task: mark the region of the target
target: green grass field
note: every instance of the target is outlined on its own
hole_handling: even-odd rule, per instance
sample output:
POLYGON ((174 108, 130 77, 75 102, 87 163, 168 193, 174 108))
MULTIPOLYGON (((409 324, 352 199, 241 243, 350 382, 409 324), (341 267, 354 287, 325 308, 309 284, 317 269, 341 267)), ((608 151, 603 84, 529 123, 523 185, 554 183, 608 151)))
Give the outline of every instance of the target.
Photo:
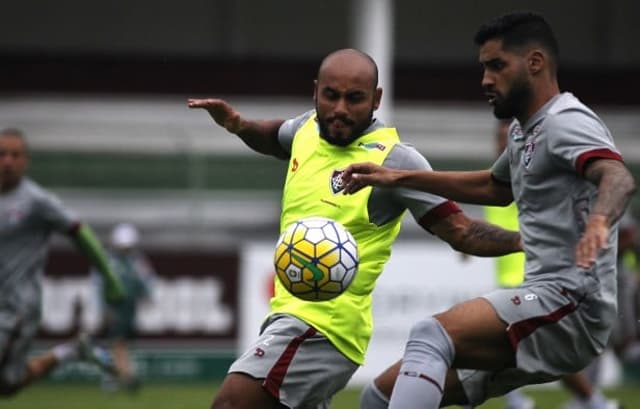
MULTIPOLYGON (((103 393, 97 385, 77 385, 45 383, 26 389, 14 398, 0 401, 0 409, 197 409, 209 408, 216 386, 200 384, 190 384, 146 385, 135 396, 124 393, 103 393)), ((527 394, 536 400, 537 409, 558 409, 568 398, 567 393, 560 389, 538 389, 526 389, 527 394)), ((640 385, 636 384, 604 391, 608 397, 619 399, 626 409, 640 409, 640 385)), ((342 392, 334 399, 332 409, 358 409, 359 390, 350 389, 342 392)), ((494 399, 481 406, 482 409, 504 409, 502 399, 494 399)))

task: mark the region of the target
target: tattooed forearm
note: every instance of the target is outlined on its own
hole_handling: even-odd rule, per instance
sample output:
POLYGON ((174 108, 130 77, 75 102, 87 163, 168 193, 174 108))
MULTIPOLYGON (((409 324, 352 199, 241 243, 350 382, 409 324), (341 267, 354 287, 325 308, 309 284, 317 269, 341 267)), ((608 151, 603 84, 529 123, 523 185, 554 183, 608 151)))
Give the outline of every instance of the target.
POLYGON ((619 219, 624 212, 632 196, 636 189, 635 183, 631 174, 621 162, 613 160, 597 160, 586 169, 585 178, 598 186, 598 194, 592 210, 592 214, 598 214, 606 217, 610 225, 619 219))
POLYGON ((492 257, 499 256, 515 252, 522 251, 521 241, 519 232, 506 230, 491 224, 477 220, 473 220, 469 225, 466 230, 459 245, 458 250, 468 254, 479 256, 492 257))

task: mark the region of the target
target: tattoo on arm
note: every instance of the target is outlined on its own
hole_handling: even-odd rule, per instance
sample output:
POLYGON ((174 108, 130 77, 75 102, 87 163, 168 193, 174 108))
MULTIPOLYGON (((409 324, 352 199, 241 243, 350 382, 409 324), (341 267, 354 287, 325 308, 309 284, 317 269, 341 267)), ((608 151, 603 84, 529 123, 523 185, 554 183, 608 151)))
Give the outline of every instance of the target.
POLYGON ((634 179, 621 161, 601 159, 593 162, 587 167, 584 175, 586 179, 590 181, 598 187, 598 194, 592 210, 592 214, 597 214, 604 215, 607 219, 610 225, 619 219, 624 212, 632 196, 636 189, 634 179))
POLYGON ((520 236, 519 232, 515 231, 506 230, 491 224, 477 220, 473 220, 466 230, 460 244, 464 249, 464 253, 473 254, 479 256, 492 257, 504 255, 522 250, 520 236))

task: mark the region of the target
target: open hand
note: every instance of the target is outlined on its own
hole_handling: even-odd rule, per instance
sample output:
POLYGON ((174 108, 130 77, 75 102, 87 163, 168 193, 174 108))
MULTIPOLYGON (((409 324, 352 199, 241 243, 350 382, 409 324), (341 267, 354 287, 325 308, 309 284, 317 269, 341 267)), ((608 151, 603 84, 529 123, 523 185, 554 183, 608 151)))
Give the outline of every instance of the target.
POLYGON ((595 263, 599 252, 607 246, 610 230, 606 217, 602 215, 591 215, 588 221, 584 232, 576 247, 576 266, 587 269, 592 267, 595 263))
POLYGON ((217 124, 223 127, 232 133, 236 134, 240 131, 241 125, 241 115, 230 106, 226 101, 220 99, 210 98, 208 99, 188 99, 188 108, 201 108, 206 110, 217 124))
POLYGON ((353 194, 367 186, 380 186, 385 187, 392 186, 395 182, 397 178, 396 172, 392 169, 387 168, 368 162, 362 163, 353 164, 346 168, 342 176, 344 184, 344 194, 353 194))

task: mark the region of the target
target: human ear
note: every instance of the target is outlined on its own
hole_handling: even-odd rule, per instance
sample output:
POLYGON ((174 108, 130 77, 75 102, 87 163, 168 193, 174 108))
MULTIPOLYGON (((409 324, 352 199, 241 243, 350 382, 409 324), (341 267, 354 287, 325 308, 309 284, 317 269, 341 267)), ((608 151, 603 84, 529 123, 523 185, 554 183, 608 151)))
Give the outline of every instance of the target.
POLYGON ((318 81, 316 80, 314 80, 313 97, 314 104, 315 103, 317 103, 317 93, 318 81))
POLYGON ((373 105, 374 110, 376 110, 379 108, 381 101, 383 91, 382 88, 378 87, 375 91, 373 105))
POLYGON ((527 58, 527 68, 531 74, 536 74, 543 70, 546 64, 546 55, 542 51, 538 49, 533 49, 529 54, 527 58))

